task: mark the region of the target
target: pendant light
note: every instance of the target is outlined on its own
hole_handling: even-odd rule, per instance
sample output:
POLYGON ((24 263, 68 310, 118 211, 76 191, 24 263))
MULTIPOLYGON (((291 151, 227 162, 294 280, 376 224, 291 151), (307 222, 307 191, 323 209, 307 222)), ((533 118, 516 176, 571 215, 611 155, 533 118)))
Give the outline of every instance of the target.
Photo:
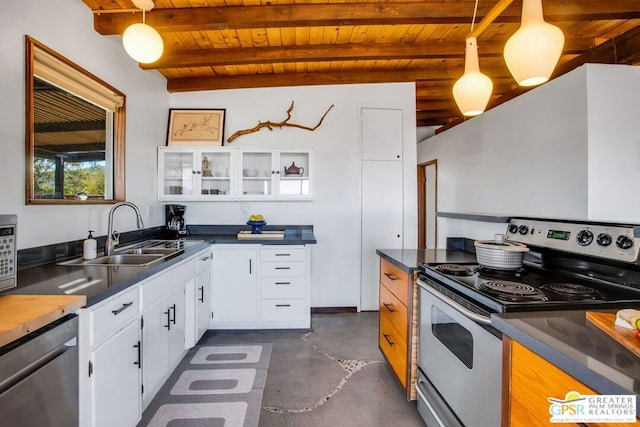
POLYGON ((123 45, 127 54, 140 63, 152 63, 158 60, 162 55, 164 48, 163 40, 158 32, 153 28, 145 23, 145 12, 154 8, 154 4, 152 0, 132 0, 135 6, 143 11, 143 22, 134 24, 125 29, 122 37, 123 45))
MULTIPOLYGON (((469 37, 464 41, 466 42, 465 55, 465 70, 463 76, 457 80, 453 87, 453 94, 456 104, 464 116, 473 116, 481 114, 485 109, 491 96, 493 88, 493 84, 490 78, 484 74, 480 72, 476 37, 469 37)), ((478 0, 476 0, 472 21, 471 29, 472 33, 477 9, 478 0)))
POLYGON ((546 82, 550 77, 560 57, 564 44, 564 35, 559 28, 544 21, 541 0, 523 0, 521 27, 508 40, 504 49, 504 57, 509 70, 520 86, 533 86, 546 82))

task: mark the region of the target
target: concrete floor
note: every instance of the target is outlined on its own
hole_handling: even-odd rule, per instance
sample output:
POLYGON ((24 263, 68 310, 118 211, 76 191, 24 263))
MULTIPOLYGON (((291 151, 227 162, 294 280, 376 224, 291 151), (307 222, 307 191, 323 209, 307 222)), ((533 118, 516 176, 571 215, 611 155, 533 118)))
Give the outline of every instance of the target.
POLYGON ((365 313, 321 314, 312 315, 312 330, 240 331, 208 331, 200 343, 274 343, 263 398, 259 427, 303 427, 398 426, 406 427, 425 426, 416 409, 415 402, 407 402, 404 391, 378 349, 378 312, 365 313))

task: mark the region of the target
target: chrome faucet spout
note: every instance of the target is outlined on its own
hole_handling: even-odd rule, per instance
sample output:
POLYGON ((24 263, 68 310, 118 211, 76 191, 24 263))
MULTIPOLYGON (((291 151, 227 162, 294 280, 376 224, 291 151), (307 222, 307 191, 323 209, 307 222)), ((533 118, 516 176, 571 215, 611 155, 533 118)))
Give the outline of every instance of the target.
POLYGON ((113 253, 114 247, 119 241, 119 237, 115 237, 115 233, 118 233, 113 230, 113 219, 114 213, 119 207, 124 206, 128 206, 133 209, 136 215, 137 227, 139 229, 144 228, 144 223, 140 212, 138 207, 134 204, 130 202, 119 202, 114 205, 109 212, 108 217, 108 228, 104 254, 107 256, 111 255, 113 253))

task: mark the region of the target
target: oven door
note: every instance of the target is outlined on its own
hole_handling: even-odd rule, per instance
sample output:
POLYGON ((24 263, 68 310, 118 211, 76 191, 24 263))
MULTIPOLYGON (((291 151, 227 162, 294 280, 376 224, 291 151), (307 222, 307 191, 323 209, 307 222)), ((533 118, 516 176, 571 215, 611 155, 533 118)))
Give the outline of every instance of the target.
POLYGON ((418 280, 420 287, 420 319, 419 366, 442 399, 460 421, 467 427, 499 426, 501 419, 501 382, 502 348, 501 339, 464 313, 465 309, 422 281, 418 280))

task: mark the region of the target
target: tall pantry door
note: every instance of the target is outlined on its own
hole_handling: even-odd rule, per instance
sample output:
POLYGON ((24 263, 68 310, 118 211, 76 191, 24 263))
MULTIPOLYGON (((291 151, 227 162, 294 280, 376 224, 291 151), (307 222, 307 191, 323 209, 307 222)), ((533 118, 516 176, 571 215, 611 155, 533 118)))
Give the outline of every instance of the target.
POLYGON ((361 273, 360 310, 379 310, 379 257, 375 254, 376 249, 403 249, 403 164, 402 160, 403 142, 403 110, 395 108, 373 108, 365 107, 360 110, 362 155, 361 160, 361 273))

